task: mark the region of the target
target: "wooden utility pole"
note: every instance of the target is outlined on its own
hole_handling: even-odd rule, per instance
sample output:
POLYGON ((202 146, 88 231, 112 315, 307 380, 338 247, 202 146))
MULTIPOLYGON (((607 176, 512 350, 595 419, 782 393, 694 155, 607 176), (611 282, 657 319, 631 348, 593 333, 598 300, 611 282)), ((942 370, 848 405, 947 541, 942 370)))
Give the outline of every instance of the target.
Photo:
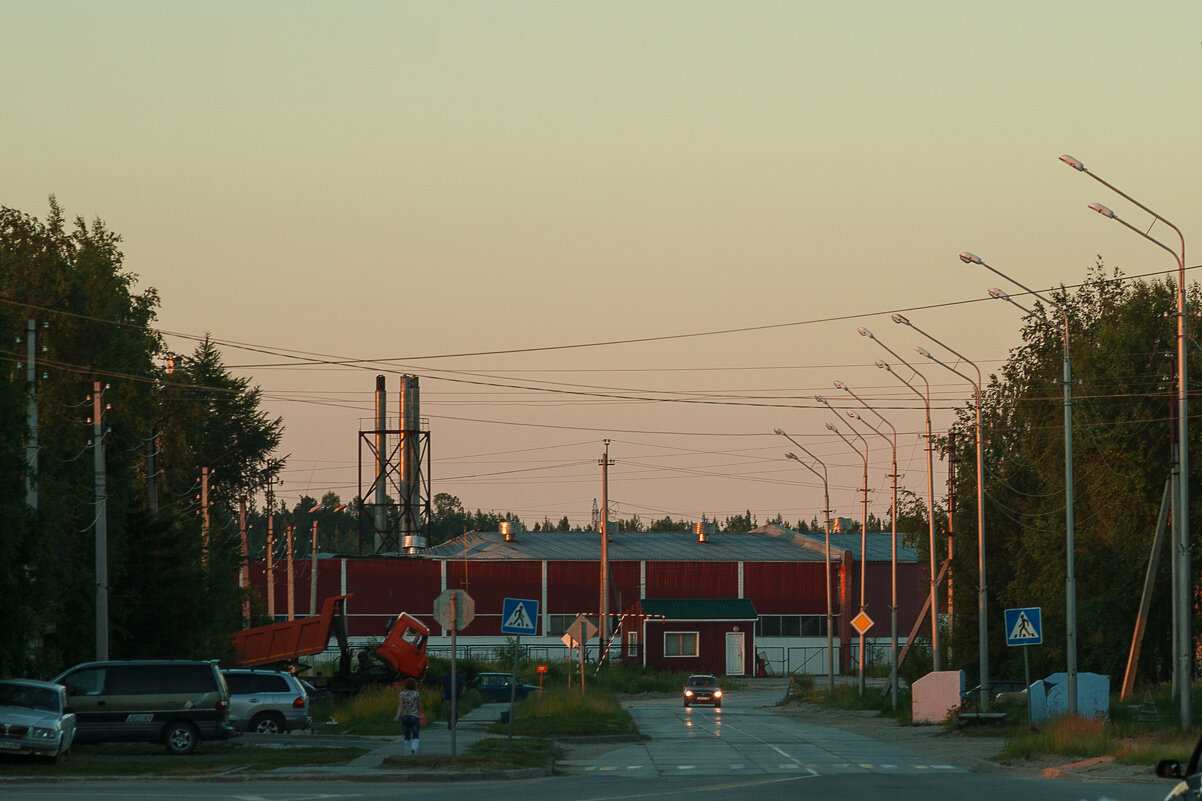
POLYGON ((101 661, 107 660, 109 656, 107 546, 107 500, 104 441, 105 436, 104 413, 106 409, 102 391, 108 387, 94 380, 92 396, 93 410, 92 418, 95 478, 95 577, 96 599, 95 605, 96 623, 96 660, 101 661))
MULTIPOLYGON (((608 455, 609 439, 604 439, 605 450, 600 463, 602 467, 602 516, 600 528, 601 546, 600 605, 599 626, 601 643, 607 642, 608 637, 609 592, 608 535, 609 510, 608 503, 608 466, 613 464, 608 455)), ((599 654, 599 664, 601 659, 599 654)))

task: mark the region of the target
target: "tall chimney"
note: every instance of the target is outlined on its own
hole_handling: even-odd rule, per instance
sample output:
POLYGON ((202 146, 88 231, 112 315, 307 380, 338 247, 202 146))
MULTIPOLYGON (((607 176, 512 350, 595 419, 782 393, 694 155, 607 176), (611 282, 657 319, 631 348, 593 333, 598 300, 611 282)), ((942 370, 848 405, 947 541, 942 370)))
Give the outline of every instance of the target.
POLYGON ((403 546, 410 554, 427 546, 422 530, 420 500, 421 481, 420 442, 420 397, 418 376, 404 375, 401 379, 401 423, 403 431, 401 440, 400 473, 401 510, 400 531, 403 546))
POLYGON ((387 501, 386 482, 388 453, 386 427, 387 421, 386 384, 384 375, 377 375, 376 380, 375 403, 376 433, 375 444, 377 463, 375 485, 374 544, 373 553, 378 553, 383 543, 387 525, 386 505, 387 501))

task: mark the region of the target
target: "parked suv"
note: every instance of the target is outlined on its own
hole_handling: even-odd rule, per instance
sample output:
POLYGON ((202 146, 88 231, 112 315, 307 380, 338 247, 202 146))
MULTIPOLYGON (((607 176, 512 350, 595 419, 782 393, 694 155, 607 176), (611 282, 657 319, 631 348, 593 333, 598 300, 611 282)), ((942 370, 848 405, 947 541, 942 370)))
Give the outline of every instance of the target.
POLYGON ((163 742, 170 754, 191 753, 201 740, 226 739, 234 732, 229 723, 229 691, 215 661, 171 660, 136 660, 86 663, 73 667, 53 680, 67 688, 70 704, 77 717, 76 743, 127 741, 163 742))
POLYGON ((296 729, 306 729, 312 726, 308 694, 298 679, 287 672, 264 669, 227 669, 222 671, 230 692, 230 724, 238 731, 274 734, 286 732, 296 729))

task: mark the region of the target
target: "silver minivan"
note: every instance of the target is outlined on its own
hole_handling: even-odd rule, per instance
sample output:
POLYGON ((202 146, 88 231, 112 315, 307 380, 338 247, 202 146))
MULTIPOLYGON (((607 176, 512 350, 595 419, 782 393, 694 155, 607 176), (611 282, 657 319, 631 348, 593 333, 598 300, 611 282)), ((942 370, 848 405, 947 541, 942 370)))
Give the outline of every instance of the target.
POLYGON ((53 680, 66 687, 71 707, 76 715, 76 743, 120 741, 162 742, 171 754, 191 753, 201 740, 227 739, 234 732, 229 722, 229 691, 215 661, 177 660, 131 660, 85 663, 71 668, 53 680))
POLYGON ((226 669, 222 671, 230 692, 230 723, 238 732, 253 732, 263 734, 277 734, 299 729, 311 729, 312 723, 308 694, 295 676, 286 672, 266 669, 226 669))

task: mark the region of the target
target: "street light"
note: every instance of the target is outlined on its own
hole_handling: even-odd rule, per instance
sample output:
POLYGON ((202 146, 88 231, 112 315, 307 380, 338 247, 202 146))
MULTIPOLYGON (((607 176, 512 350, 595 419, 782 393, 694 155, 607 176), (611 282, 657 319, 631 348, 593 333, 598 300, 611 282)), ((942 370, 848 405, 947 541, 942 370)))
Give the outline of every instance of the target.
POLYGON ((913 324, 909 319, 900 314, 893 314, 891 319, 898 324, 908 326, 973 367, 977 374, 976 381, 935 357, 924 349, 915 346, 915 351, 968 381, 973 385, 975 392, 976 435, 975 439, 976 453, 978 548, 978 626, 980 677, 980 711, 989 712, 989 682, 986 565, 986 544, 984 524, 983 466, 982 445, 982 378, 980 369, 976 364, 941 341, 913 324))
POLYGON ((1178 266, 1177 299, 1177 433, 1178 485, 1177 510, 1173 516, 1178 546, 1174 550, 1174 567, 1179 589, 1173 603, 1176 610, 1177 630, 1174 637, 1176 670, 1182 728, 1191 726, 1190 605, 1193 593, 1189 569, 1189 464, 1188 441, 1188 390, 1185 321, 1186 311, 1185 242, 1182 232, 1176 225, 1086 168, 1080 160, 1068 155, 1061 155, 1060 160, 1074 169, 1089 176, 1172 229, 1178 236, 1180 248, 1178 252, 1117 216, 1113 211, 1099 203, 1090 204, 1090 208, 1110 219, 1116 220, 1129 229, 1172 255, 1178 266))
MULTIPOLYGON (((891 429, 892 437, 890 441, 892 457, 891 557, 891 691, 892 706, 895 710, 898 705, 898 675, 897 582, 897 492, 899 475, 897 469, 897 436, 895 427, 877 411, 871 407, 845 384, 841 381, 835 379, 834 386, 848 393, 867 409, 871 410, 881 421, 891 429)), ((885 436, 879 428, 868 423, 853 410, 847 410, 847 415, 862 422, 883 437, 885 436)))
MULTIPOLYGON (((866 614, 866 602, 867 524, 867 496, 868 448, 866 440, 852 428, 852 432, 863 444, 864 448, 862 454, 855 446, 837 427, 828 422, 825 427, 837 435, 863 459, 864 468, 863 475, 863 497, 860 566, 860 614, 866 614)), ((862 697, 866 691, 866 682, 865 667, 866 653, 865 632, 859 630, 858 668, 858 692, 862 697)), ((821 395, 816 395, 814 399, 826 405, 838 416, 838 414, 821 395)))
POLYGON ((824 491, 824 519, 825 541, 824 558, 826 582, 826 625, 827 647, 827 679, 829 696, 834 696, 834 669, 832 624, 833 626, 832 591, 830 556, 830 512, 828 475, 826 465, 802 445, 794 440, 782 428, 776 428, 775 433, 787 439, 822 467, 821 475, 810 465, 802 460, 794 453, 786 453, 786 457, 809 470, 822 480, 824 491))
MULTIPOLYGON (((1077 660, 1076 637, 1077 625, 1075 579, 1075 552, 1073 446, 1072 423, 1072 377, 1070 353, 1070 331, 1067 313, 1063 307, 998 270, 970 252, 962 252, 958 256, 963 263, 979 265, 1019 287, 1059 312, 1063 322, 1063 391, 1065 474, 1066 555, 1066 638, 1067 712, 1075 715, 1077 711, 1077 660)), ((999 290, 990 289, 991 296, 1013 302, 1007 295, 999 290)))
POLYGON ((933 469, 930 388, 927 379, 894 351, 878 339, 867 328, 861 327, 857 329, 861 335, 873 340, 910 369, 924 381, 925 394, 918 391, 911 382, 901 377, 886 363, 879 359, 875 361, 876 366, 889 372, 923 400, 925 411, 925 421, 926 439, 929 534, 929 559, 933 670, 941 671, 938 625, 938 577, 936 573, 936 556, 935 513, 933 497, 933 469))

